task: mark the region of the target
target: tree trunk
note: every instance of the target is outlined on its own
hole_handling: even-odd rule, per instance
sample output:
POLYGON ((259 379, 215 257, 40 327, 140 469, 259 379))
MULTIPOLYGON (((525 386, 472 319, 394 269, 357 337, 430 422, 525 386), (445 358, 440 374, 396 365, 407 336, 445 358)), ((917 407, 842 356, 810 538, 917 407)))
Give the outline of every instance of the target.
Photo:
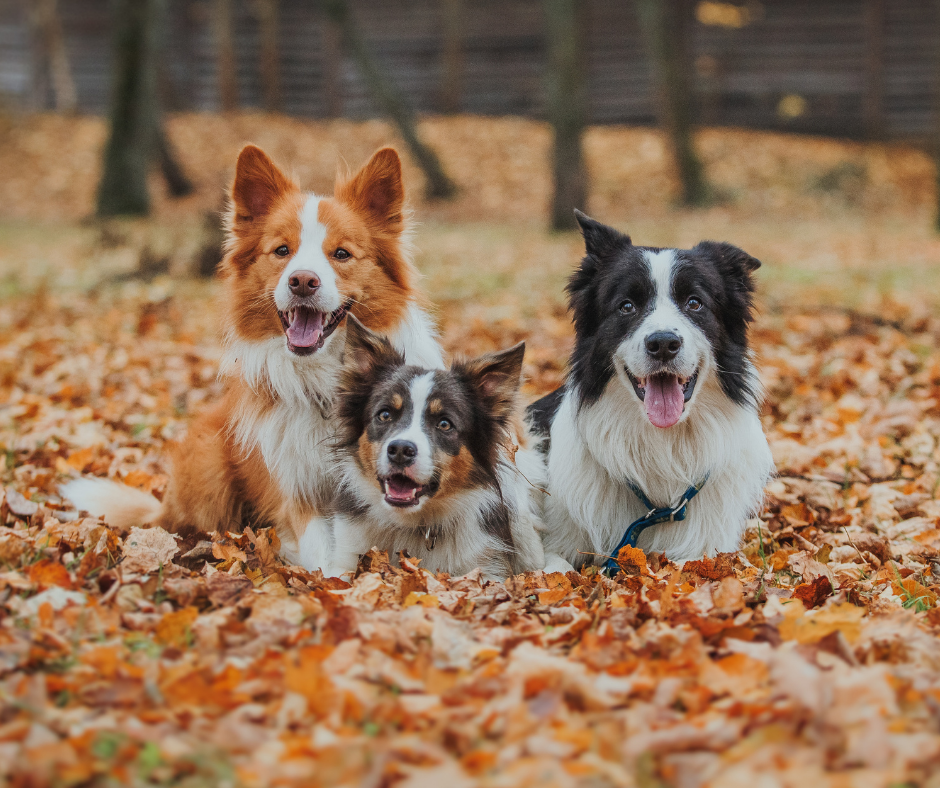
POLYGON ((32 0, 30 7, 30 21, 33 31, 37 53, 36 65, 43 76, 36 81, 43 96, 37 96, 39 108, 45 105, 45 90, 47 82, 51 84, 55 109, 60 112, 71 113, 77 109, 77 94, 69 63, 57 0, 32 0))
POLYGON ((327 18, 321 26, 321 41, 322 53, 321 62, 324 68, 326 91, 326 116, 333 118, 341 117, 343 112, 342 70, 343 60, 343 54, 339 32, 336 25, 327 18))
POLYGON ((147 184, 148 171, 154 160, 158 161, 171 193, 181 197, 194 189, 173 154, 163 127, 157 82, 158 66, 166 0, 113 0, 114 52, 114 92, 112 100, 110 136, 104 152, 104 167, 98 193, 97 212, 99 216, 130 215, 147 215, 150 205, 147 184))
POLYGON ((441 68, 442 72, 441 93, 441 104, 444 112, 454 114, 460 112, 462 99, 464 13, 464 0, 441 0, 442 4, 443 39, 441 68))
POLYGON ((268 112, 279 112, 282 108, 280 73, 280 57, 281 43, 279 29, 279 0, 256 0, 255 5, 259 22, 260 42, 260 65, 263 105, 268 112))
POLYGON ((444 170, 435 152, 422 142, 418 134, 414 115, 407 103, 375 63, 353 19, 346 0, 324 0, 326 11, 333 23, 338 27, 346 50, 356 61, 359 69, 374 99, 397 126, 406 144, 427 178, 426 194, 429 199, 441 199, 453 196, 457 189, 444 170))
POLYGON ((688 206, 702 206, 708 201, 708 191, 702 165, 694 147, 693 132, 694 98, 691 85, 692 71, 690 54, 691 8, 688 0, 636 0, 641 23, 650 54, 654 63, 658 86, 660 123, 668 137, 681 187, 681 202, 688 206))
POLYGON ((147 185, 148 168, 154 154, 155 140, 154 129, 158 121, 155 62, 157 45, 156 41, 160 0, 113 0, 114 50, 114 90, 111 115, 111 134, 105 150, 103 176, 99 186, 97 211, 99 216, 148 214, 150 206, 147 185))
POLYGON ((577 225, 573 213, 575 208, 586 208, 586 175, 582 146, 586 98, 583 49, 585 1, 581 0, 544 0, 548 42, 548 112, 554 131, 553 161, 554 191, 551 208, 551 227, 556 230, 574 229, 577 225))
POLYGON ((225 112, 236 111, 239 104, 237 76, 231 6, 231 0, 214 0, 213 15, 213 20, 216 48, 216 64, 217 78, 221 108, 225 112))

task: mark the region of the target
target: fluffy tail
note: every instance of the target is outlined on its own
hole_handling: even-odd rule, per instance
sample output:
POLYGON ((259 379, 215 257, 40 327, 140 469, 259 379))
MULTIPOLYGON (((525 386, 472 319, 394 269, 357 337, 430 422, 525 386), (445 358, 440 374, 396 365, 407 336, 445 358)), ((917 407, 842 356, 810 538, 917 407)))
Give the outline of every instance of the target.
POLYGON ((95 478, 80 478, 63 486, 60 491, 61 495, 68 499, 81 511, 86 511, 97 516, 103 516, 108 524, 122 529, 156 523, 162 512, 162 504, 149 493, 105 479, 95 478))

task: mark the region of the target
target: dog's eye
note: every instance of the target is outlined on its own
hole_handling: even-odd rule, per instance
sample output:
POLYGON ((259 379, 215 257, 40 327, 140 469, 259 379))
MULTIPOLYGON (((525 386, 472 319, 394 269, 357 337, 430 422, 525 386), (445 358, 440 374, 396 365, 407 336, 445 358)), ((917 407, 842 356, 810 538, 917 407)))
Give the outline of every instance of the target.
POLYGON ((686 306, 689 310, 694 311, 699 311, 703 305, 700 299, 694 297, 690 297, 687 301, 686 306))
POLYGON ((333 257, 338 260, 345 260, 351 257, 351 255, 345 248, 339 248, 334 252, 333 257))
POLYGON ((453 426, 451 422, 447 418, 443 418, 438 421, 437 428, 443 432, 448 432, 452 430, 453 426))
POLYGON ((391 421, 392 417, 391 413, 388 409, 384 409, 377 414, 376 419, 378 421, 384 423, 391 421))
POLYGON ((281 245, 275 249, 274 253, 279 257, 286 257, 289 253, 289 248, 285 245, 281 245))
POLYGON ((633 302, 628 299, 620 304, 619 311, 623 314, 632 314, 635 312, 636 308, 633 302))

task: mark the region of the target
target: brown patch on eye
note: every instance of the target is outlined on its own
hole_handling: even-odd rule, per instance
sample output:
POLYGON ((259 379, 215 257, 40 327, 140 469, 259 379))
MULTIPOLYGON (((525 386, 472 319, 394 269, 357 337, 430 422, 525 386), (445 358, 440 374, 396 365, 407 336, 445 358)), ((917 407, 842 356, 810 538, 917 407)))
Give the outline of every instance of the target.
POLYGON ((338 288, 343 297, 354 299, 351 311, 367 328, 380 333, 389 331, 402 320, 409 300, 419 300, 414 290, 415 269, 403 252, 401 238, 403 227, 401 219, 381 221, 364 214, 340 183, 335 198, 323 199, 319 202, 318 221, 327 229, 322 251, 336 272, 338 288), (353 256, 347 260, 337 261, 332 256, 337 248, 347 249, 353 256))
POLYGON ((428 409, 431 414, 436 415, 440 414, 443 409, 443 405, 441 399, 432 399, 428 404, 428 409))
POLYGON ((367 436, 364 432, 359 439, 356 455, 358 464, 368 478, 373 478, 377 477, 377 462, 376 457, 377 445, 369 441, 367 436))
POLYGON ((440 498, 458 493, 471 487, 472 476, 476 466, 474 459, 466 447, 462 446, 458 454, 452 457, 447 456, 442 463, 442 479, 438 494, 440 498))
POLYGON ((400 410, 403 406, 403 397, 398 393, 394 393, 391 399, 391 403, 392 407, 396 410, 400 410))
POLYGON ((228 251, 219 268, 225 283, 222 295, 223 311, 230 330, 241 339, 261 341, 284 333, 274 300, 274 291, 291 256, 278 257, 269 251, 284 244, 293 251, 299 247, 301 226, 300 215, 305 199, 299 188, 291 184, 277 195, 269 212, 257 221, 232 221, 228 251))

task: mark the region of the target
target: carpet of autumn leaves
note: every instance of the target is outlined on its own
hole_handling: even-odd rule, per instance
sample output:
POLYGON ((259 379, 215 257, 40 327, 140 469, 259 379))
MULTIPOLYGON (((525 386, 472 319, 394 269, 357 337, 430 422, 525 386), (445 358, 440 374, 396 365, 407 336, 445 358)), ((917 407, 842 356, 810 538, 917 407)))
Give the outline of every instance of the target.
MULTIPOLYGON (((217 535, 117 529, 74 512, 57 495, 57 485, 79 473, 108 476, 160 495, 166 484, 162 447, 221 392, 212 285, 163 275, 61 290, 41 283, 0 298, 0 446, 6 457, 0 496, 0 781, 15 786, 151 785, 586 786, 940 786, 940 529, 940 324, 928 293, 888 293, 864 308, 818 306, 810 283, 803 298, 782 299, 766 291, 752 342, 768 395, 763 417, 778 466, 761 518, 750 523, 742 551, 675 567, 660 555, 626 550, 619 575, 530 573, 498 583, 430 574, 408 560, 393 568, 383 553, 365 556, 351 584, 280 563, 273 530, 217 535)), ((572 340, 559 283, 578 256, 578 239, 536 240, 535 262, 504 233, 487 247, 484 226, 451 237, 432 227, 431 251, 418 255, 449 351, 476 352, 527 339, 527 399, 558 385, 572 340), (449 285, 472 262, 477 241, 488 251, 507 243, 523 272, 466 296, 449 285)), ((865 187, 864 201, 894 206, 899 172, 916 182, 900 209, 923 214, 930 179, 911 152, 892 175, 865 187)), ((96 243, 62 246, 77 271, 94 267, 96 254, 137 241, 134 228, 88 228, 96 243)), ((762 136, 756 147, 782 158, 828 156, 841 143, 762 136)), ((477 197, 475 221, 516 205, 524 168, 477 197)), ((780 198, 741 168, 733 173, 756 192, 752 211, 806 202, 785 183, 780 198)), ((88 214, 91 190, 69 174, 56 201, 63 216, 88 214)), ((538 125, 493 120, 490 136, 521 152, 529 132, 543 146, 538 125)), ((356 152, 384 141, 374 123, 346 129, 356 152)), ((100 145, 100 123, 76 120, 68 144, 100 145)), ((40 118, 25 125, 40 136, 65 121, 40 118)), ((53 210, 47 200, 19 208, 17 218, 53 210)), ((285 119, 278 141, 287 146, 298 126, 285 119)), ((618 130, 593 130, 588 142, 596 147, 618 130)), ((627 177, 641 165, 627 161, 607 178, 627 177)), ((469 119, 457 147, 487 122, 469 119)), ((650 221, 674 214, 638 204, 650 221)), ((55 179, 39 167, 37 180, 54 193, 55 179)), ((746 233, 749 206, 731 209, 746 233)), ((206 187, 197 199, 209 207, 218 194, 206 187)), ((712 172, 733 172, 717 153, 712 172)), ((622 129, 625 140, 654 133, 622 129)), ((441 141, 445 163, 460 161, 441 141)), ((530 165, 536 182, 548 170, 530 165)), ((206 120, 218 136, 223 120, 206 120)), ((831 249, 853 242, 831 237, 831 249)))

